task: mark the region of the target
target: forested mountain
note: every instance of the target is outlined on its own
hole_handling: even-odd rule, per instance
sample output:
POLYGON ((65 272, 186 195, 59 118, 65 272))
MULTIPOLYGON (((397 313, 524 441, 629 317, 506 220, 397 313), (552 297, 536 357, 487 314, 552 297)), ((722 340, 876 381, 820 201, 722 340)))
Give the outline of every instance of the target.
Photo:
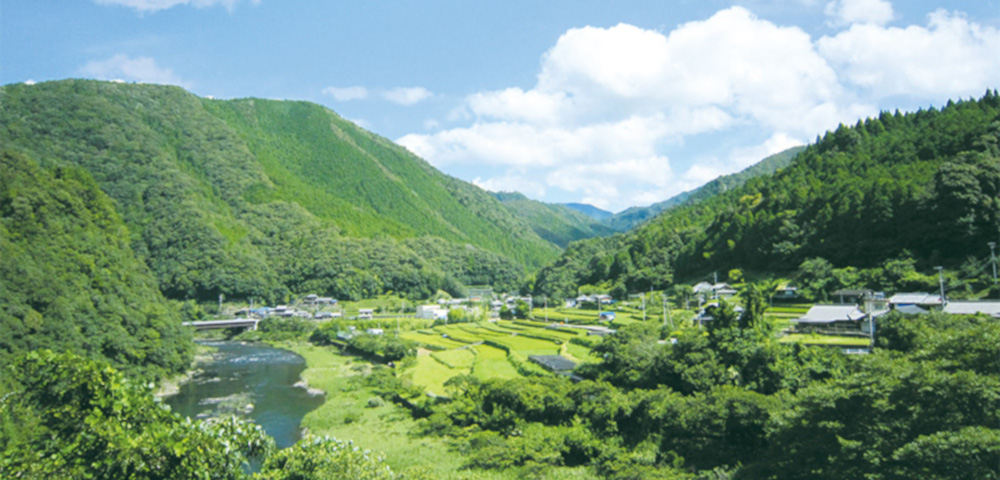
POLYGON ((616 231, 625 232, 655 217, 669 209, 698 202, 740 186, 752 178, 771 174, 789 164, 795 156, 805 148, 800 146, 791 148, 770 156, 743 170, 733 174, 721 176, 696 189, 679 194, 664 201, 656 203, 647 207, 631 207, 608 218, 603 221, 606 226, 616 231))
POLYGON ((948 103, 946 107, 907 114, 886 112, 826 134, 795 157, 791 164, 772 175, 753 178, 741 186, 697 202, 673 209, 626 235, 572 244, 556 262, 538 273, 534 293, 553 296, 571 294, 577 284, 605 284, 623 290, 637 291, 668 286, 676 277, 687 278, 715 270, 722 271, 738 268, 756 271, 787 272, 795 269, 807 259, 822 258, 837 267, 872 267, 894 258, 912 258, 920 267, 953 266, 985 249, 987 242, 1000 239, 1000 98, 994 90, 980 99, 948 103))
POLYGON ((207 299, 223 294, 231 297, 281 298, 285 293, 311 291, 350 299, 392 290, 418 297, 442 289, 456 291, 466 281, 503 286, 514 273, 555 257, 559 248, 536 235, 529 227, 484 190, 443 174, 394 143, 361 129, 322 107, 311 103, 252 99, 225 101, 199 98, 177 87, 71 80, 0 87, 0 142, 8 149, 29 155, 46 168, 75 166, 86 170, 109 197, 130 231, 132 249, 149 267, 167 297, 207 299), (449 266, 472 264, 486 257, 495 268, 489 272, 451 271, 449 266), (441 255, 439 238, 451 251, 441 255))
POLYGON ((573 241, 582 239, 609 235, 616 232, 590 216, 575 209, 563 205, 546 203, 532 200, 517 192, 500 192, 493 195, 514 214, 527 222, 535 233, 542 238, 559 246, 564 247, 573 241))
POLYGON ((61 350, 68 349, 89 357, 106 360, 121 369, 151 378, 186 368, 191 358, 190 333, 182 330, 179 317, 159 292, 155 279, 145 264, 131 250, 128 230, 117 213, 113 201, 101 191, 89 173, 78 167, 41 168, 35 160, 20 154, 3 151, 0 155, 0 365, 7 365, 16 354, 47 348, 61 350))

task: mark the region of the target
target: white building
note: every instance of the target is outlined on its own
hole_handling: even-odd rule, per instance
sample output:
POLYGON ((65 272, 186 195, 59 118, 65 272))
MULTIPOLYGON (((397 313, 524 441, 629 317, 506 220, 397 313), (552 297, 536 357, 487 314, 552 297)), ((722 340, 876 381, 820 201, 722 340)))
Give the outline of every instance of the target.
POLYGON ((421 305, 416 308, 416 317, 423 319, 434 319, 447 318, 448 310, 437 305, 421 305))

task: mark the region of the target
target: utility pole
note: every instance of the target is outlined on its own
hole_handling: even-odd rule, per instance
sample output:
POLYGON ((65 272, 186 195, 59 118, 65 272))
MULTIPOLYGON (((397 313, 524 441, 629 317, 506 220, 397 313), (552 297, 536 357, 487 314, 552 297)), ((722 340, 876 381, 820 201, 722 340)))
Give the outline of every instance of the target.
POLYGON ((646 319, 646 315, 645 300, 645 295, 644 292, 641 296, 642 303, 643 321, 647 320, 646 319))
POLYGON ((221 317, 222 313, 222 303, 225 295, 220 293, 219 298, 219 314, 221 317))
POLYGON ((545 318, 546 324, 549 320, 548 315, 547 300, 547 296, 546 296, 544 297, 543 297, 545 313, 545 318))
POLYGON ((939 272, 940 293, 942 305, 943 307, 946 302, 945 297, 945 292, 943 276, 943 266, 938 266, 934 268, 939 272))
POLYGON ((989 242, 988 245, 991 251, 991 260, 993 268, 993 274, 994 286, 996 286, 998 281, 997 276, 997 263, 995 253, 995 248, 997 244, 996 242, 989 242))

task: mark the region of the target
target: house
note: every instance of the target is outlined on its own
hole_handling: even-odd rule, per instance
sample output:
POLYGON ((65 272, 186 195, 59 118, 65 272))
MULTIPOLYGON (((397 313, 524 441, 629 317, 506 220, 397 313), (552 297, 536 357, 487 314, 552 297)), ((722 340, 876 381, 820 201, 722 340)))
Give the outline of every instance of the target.
POLYGON ((710 284, 707 282, 700 282, 693 287, 694 294, 707 298, 730 298, 734 296, 739 292, 727 283, 710 284))
POLYGON ((955 315, 966 315, 985 314, 1000 319, 1000 301, 950 301, 944 305, 942 312, 955 315))
POLYGON ((383 329, 381 328, 368 328, 367 330, 366 328, 366 333, 370 335, 383 335, 384 333, 383 329))
MULTIPOLYGON (((802 317, 792 321, 796 324, 796 330, 807 331, 841 331, 870 333, 869 314, 857 306, 849 304, 850 305, 815 305, 802 317)), ((888 313, 888 310, 871 311, 871 318, 874 319, 888 313)))
POLYGON ((315 294, 310 294, 303 297, 302 302, 306 304, 326 304, 333 305, 337 303, 337 300, 330 297, 321 297, 315 294))
POLYGON ((940 295, 923 293, 898 293, 889 298, 889 303, 891 308, 897 308, 909 305, 918 306, 925 309, 936 308, 940 308, 944 302, 940 295))
POLYGON ((374 313, 373 309, 367 308, 363 309, 359 309, 358 314, 358 319, 373 319, 373 313, 374 313))
POLYGON ((416 308, 416 317, 423 319, 440 319, 447 318, 448 309, 442 308, 436 305, 421 305, 416 308))
POLYGON ((614 321, 616 317, 616 312, 612 311, 608 311, 604 312, 600 312, 599 315, 599 321, 614 321))

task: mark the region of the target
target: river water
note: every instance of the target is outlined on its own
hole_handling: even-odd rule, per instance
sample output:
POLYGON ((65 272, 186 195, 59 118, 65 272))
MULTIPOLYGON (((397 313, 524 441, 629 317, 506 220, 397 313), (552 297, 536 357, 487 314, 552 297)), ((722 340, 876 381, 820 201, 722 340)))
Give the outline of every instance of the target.
POLYGON ((262 344, 248 344, 236 342, 206 341, 199 344, 215 348, 210 361, 200 362, 198 366, 202 371, 181 387, 179 393, 164 400, 174 412, 193 418, 235 413, 262 426, 265 431, 275 439, 278 448, 285 448, 294 444, 301 436, 301 421, 305 414, 321 405, 324 400, 323 394, 311 394, 300 382, 300 374, 305 368, 305 360, 295 353, 262 344))

